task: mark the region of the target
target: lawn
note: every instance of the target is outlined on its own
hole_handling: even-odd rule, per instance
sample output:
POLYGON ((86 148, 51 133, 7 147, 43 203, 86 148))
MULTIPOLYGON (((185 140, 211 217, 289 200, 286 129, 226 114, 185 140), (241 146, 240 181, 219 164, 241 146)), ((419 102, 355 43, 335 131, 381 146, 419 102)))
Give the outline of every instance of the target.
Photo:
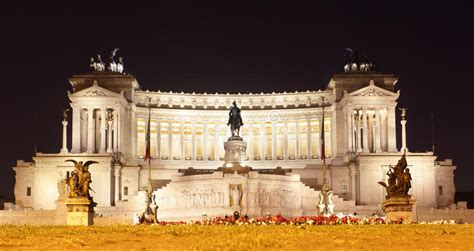
POLYGON ((262 249, 304 249, 308 250, 321 249, 394 249, 461 249, 472 250, 474 246, 474 225, 456 225, 452 224, 436 225, 405 224, 401 225, 334 225, 324 226, 312 225, 308 226, 268 225, 261 226, 251 225, 234 225, 230 226, 218 225, 132 226, 101 226, 79 227, 53 226, 0 226, 0 249, 69 249, 85 248, 90 249, 102 248, 109 249, 141 249, 145 248, 160 249, 222 249, 233 250, 262 249))

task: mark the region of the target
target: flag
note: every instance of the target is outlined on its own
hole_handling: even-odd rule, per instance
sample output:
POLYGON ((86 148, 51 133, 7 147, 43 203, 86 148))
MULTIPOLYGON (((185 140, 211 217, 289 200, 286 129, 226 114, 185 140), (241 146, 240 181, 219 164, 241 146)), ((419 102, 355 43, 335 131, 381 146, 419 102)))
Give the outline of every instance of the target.
POLYGON ((151 158, 150 151, 150 112, 151 108, 149 108, 149 115, 147 127, 146 136, 145 141, 146 139, 146 149, 145 153, 144 160, 149 160, 151 158))

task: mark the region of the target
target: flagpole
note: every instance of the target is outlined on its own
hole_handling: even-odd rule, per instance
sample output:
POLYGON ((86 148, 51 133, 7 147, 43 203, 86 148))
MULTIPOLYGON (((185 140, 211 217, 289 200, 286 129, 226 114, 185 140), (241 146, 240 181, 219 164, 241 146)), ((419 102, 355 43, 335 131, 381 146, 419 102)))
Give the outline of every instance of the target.
MULTIPOLYGON (((150 156, 148 158, 148 184, 150 188, 152 188, 151 179, 151 149, 149 149, 150 153, 150 156)), ((149 102, 148 106, 149 106, 148 130, 148 137, 150 137, 150 133, 151 125, 150 126, 151 120, 151 107, 149 102)), ((148 143, 150 146, 150 138, 148 138, 148 143)), ((151 148, 151 146, 148 147, 151 148)))
POLYGON ((321 97, 322 101, 322 118, 320 128, 321 126, 321 152, 320 150, 321 157, 323 161, 323 183, 322 185, 321 192, 325 198, 322 200, 324 201, 324 205, 323 216, 328 216, 329 214, 328 201, 329 203, 329 192, 330 190, 327 184, 327 180, 326 175, 327 175, 325 147, 325 101, 325 97, 323 96, 321 97))
POLYGON ((324 105, 325 97, 323 96, 321 97, 322 101, 322 113, 321 132, 321 143, 322 141, 321 148, 321 157, 323 161, 324 175, 323 179, 323 183, 326 183, 326 169, 325 144, 325 103, 324 105))
POLYGON ((150 136, 151 124, 150 126, 151 120, 151 107, 150 102, 151 98, 149 98, 148 101, 149 114, 148 115, 147 136, 146 134, 147 140, 146 138, 147 142, 145 158, 147 158, 148 162, 148 176, 147 197, 147 203, 149 207, 152 202, 152 194, 153 190, 151 178, 151 155, 150 136))

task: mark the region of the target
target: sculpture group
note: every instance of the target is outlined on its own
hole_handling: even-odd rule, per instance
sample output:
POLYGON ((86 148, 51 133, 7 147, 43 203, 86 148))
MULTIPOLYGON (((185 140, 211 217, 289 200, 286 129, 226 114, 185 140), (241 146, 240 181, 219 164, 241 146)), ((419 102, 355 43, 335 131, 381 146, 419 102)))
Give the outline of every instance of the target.
POLYGON ((78 162, 74 160, 70 159, 64 162, 70 162, 74 163, 74 171, 71 172, 69 177, 66 178, 66 181, 69 187, 69 198, 84 197, 91 199, 89 191, 90 189, 91 191, 90 184, 92 181, 90 172, 88 171, 89 165, 99 162, 93 161, 87 161, 84 163, 81 161, 78 162))
POLYGON ((369 59, 367 55, 366 54, 362 54, 358 51, 355 51, 350 48, 346 48, 347 53, 346 56, 346 62, 344 66, 344 72, 365 72, 373 70, 375 66, 369 59))
POLYGON ((387 195, 386 196, 386 200, 394 197, 411 197, 408 194, 409 190, 411 187, 411 175, 409 169, 407 167, 407 163, 406 158, 404 153, 401 158, 395 167, 390 166, 386 174, 388 175, 388 184, 382 181, 378 182, 381 185, 386 188, 387 195))
MULTIPOLYGON (((114 58, 119 48, 115 48, 111 53, 109 65, 106 70, 108 70, 112 72, 123 73, 124 71, 124 65, 123 58, 121 57, 120 56, 117 63, 114 58)), ((90 60, 90 68, 94 71, 105 71, 106 67, 105 63, 102 61, 100 53, 95 60, 92 56, 90 60)))

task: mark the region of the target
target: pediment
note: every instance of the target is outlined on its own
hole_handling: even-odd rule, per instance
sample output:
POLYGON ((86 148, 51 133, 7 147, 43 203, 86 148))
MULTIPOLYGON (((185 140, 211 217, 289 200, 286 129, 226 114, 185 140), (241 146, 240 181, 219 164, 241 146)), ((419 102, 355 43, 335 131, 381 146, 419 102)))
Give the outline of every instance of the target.
POLYGON ((369 85, 365 87, 355 91, 347 94, 348 97, 393 97, 398 98, 399 94, 399 91, 396 93, 387 90, 382 88, 375 85, 373 80, 371 80, 369 85))
POLYGON ((123 96, 114 92, 99 86, 96 80, 95 82, 94 80, 94 84, 90 87, 75 93, 70 94, 69 96, 72 97, 121 97, 123 96))

